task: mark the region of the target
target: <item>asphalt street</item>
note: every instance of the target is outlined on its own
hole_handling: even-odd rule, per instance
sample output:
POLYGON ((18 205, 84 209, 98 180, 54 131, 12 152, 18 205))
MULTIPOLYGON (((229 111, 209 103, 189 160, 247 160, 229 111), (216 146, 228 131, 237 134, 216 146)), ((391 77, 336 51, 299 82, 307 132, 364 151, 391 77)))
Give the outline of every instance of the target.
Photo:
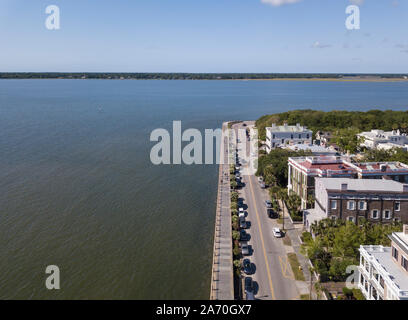
MULTIPOLYGON (((255 175, 248 175, 242 174, 242 180, 245 185, 239 192, 240 196, 244 201, 244 207, 247 212, 247 216, 246 220, 250 222, 250 226, 247 231, 251 236, 249 243, 252 252, 249 258, 254 265, 255 273, 251 276, 255 282, 255 295, 256 299, 267 300, 289 300, 298 299, 300 295, 298 291, 291 267, 287 259, 287 251, 282 239, 273 237, 272 229, 278 226, 276 220, 269 218, 267 214, 265 202, 268 198, 268 192, 261 188, 258 179, 255 175)), ((238 145, 238 154, 241 159, 245 150, 249 156, 249 142, 245 139, 240 139, 238 145), (246 151, 244 144, 246 144, 246 151)), ((245 129, 241 123, 233 126, 234 129, 245 129)), ((250 127, 254 123, 246 122, 250 127)))

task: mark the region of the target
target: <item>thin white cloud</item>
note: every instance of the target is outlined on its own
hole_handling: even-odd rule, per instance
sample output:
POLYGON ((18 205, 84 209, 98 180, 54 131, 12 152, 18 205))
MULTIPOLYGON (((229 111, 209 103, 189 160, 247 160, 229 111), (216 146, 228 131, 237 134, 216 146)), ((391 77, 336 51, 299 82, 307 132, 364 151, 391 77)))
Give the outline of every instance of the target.
POLYGON ((312 44, 312 48, 317 48, 321 49, 324 48, 328 48, 332 46, 329 44, 323 44, 318 41, 316 41, 312 44))
MULTIPOLYGON (((283 5, 296 3, 301 1, 303 0, 261 0, 262 3, 267 4, 274 6, 281 6, 283 5)), ((363 4, 365 0, 350 0, 351 3, 355 5, 361 5, 363 4)))
POLYGON ((267 4, 274 6, 279 6, 287 4, 291 4, 296 3, 301 1, 303 0, 261 0, 262 3, 267 4))

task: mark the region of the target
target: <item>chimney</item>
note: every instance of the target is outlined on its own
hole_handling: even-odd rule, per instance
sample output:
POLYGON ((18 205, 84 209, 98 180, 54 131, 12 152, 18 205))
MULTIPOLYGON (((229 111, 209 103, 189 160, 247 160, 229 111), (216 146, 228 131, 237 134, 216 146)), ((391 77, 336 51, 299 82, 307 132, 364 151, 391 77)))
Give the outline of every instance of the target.
POLYGON ((341 191, 347 191, 348 189, 348 184, 346 183, 342 183, 341 186, 341 191))

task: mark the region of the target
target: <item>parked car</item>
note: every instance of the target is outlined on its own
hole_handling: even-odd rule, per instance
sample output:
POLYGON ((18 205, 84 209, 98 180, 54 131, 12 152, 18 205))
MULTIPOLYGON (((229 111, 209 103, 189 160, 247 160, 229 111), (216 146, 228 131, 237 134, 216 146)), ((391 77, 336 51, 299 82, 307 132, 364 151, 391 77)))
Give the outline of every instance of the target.
POLYGON ((245 230, 241 230, 240 233, 240 241, 248 241, 250 240, 250 236, 245 230))
POLYGON ((267 208, 266 211, 269 218, 274 218, 276 215, 275 211, 272 209, 271 208, 267 208))
POLYGON ((259 183, 263 182, 263 177, 261 176, 258 177, 258 181, 259 183))
POLYGON ((247 242, 242 242, 241 245, 241 250, 243 255, 246 256, 250 255, 249 247, 247 242))
POLYGON ((282 233, 280 229, 275 227, 274 229, 273 227, 273 233, 274 237, 278 238, 282 237, 282 233))
POLYGON ((243 270, 245 274, 251 274, 252 272, 252 267, 251 263, 249 259, 244 259, 242 264, 243 270))
POLYGON ((260 185, 261 188, 263 189, 267 188, 266 187, 265 183, 261 182, 260 185))
POLYGON ((254 296, 253 292, 247 292, 246 295, 246 300, 255 300, 255 296, 254 296))
POLYGON ((270 200, 266 200, 265 202, 266 208, 272 208, 272 202, 270 200))
POLYGON ((240 228, 242 229, 246 229, 247 227, 247 222, 245 221, 245 217, 242 217, 241 215, 240 220, 240 228))
POLYGON ((239 217, 245 219, 245 212, 243 208, 239 208, 239 217))
POLYGON ((244 284, 244 286, 246 294, 251 293, 253 293, 254 287, 252 277, 245 277, 244 284))

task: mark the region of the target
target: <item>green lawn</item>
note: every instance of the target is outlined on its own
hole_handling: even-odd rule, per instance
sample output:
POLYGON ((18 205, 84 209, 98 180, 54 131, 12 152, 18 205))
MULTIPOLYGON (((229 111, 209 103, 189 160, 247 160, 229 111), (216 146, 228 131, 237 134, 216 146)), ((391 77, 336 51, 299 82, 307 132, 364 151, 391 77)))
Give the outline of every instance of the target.
POLYGON ((284 245, 289 246, 291 246, 292 245, 290 237, 287 235, 286 235, 283 237, 283 241, 284 245))
POLYGON ((288 253, 288 259, 290 264, 296 280, 303 281, 305 281, 305 278, 303 273, 301 269, 300 271, 300 265, 296 255, 296 253, 288 253))

